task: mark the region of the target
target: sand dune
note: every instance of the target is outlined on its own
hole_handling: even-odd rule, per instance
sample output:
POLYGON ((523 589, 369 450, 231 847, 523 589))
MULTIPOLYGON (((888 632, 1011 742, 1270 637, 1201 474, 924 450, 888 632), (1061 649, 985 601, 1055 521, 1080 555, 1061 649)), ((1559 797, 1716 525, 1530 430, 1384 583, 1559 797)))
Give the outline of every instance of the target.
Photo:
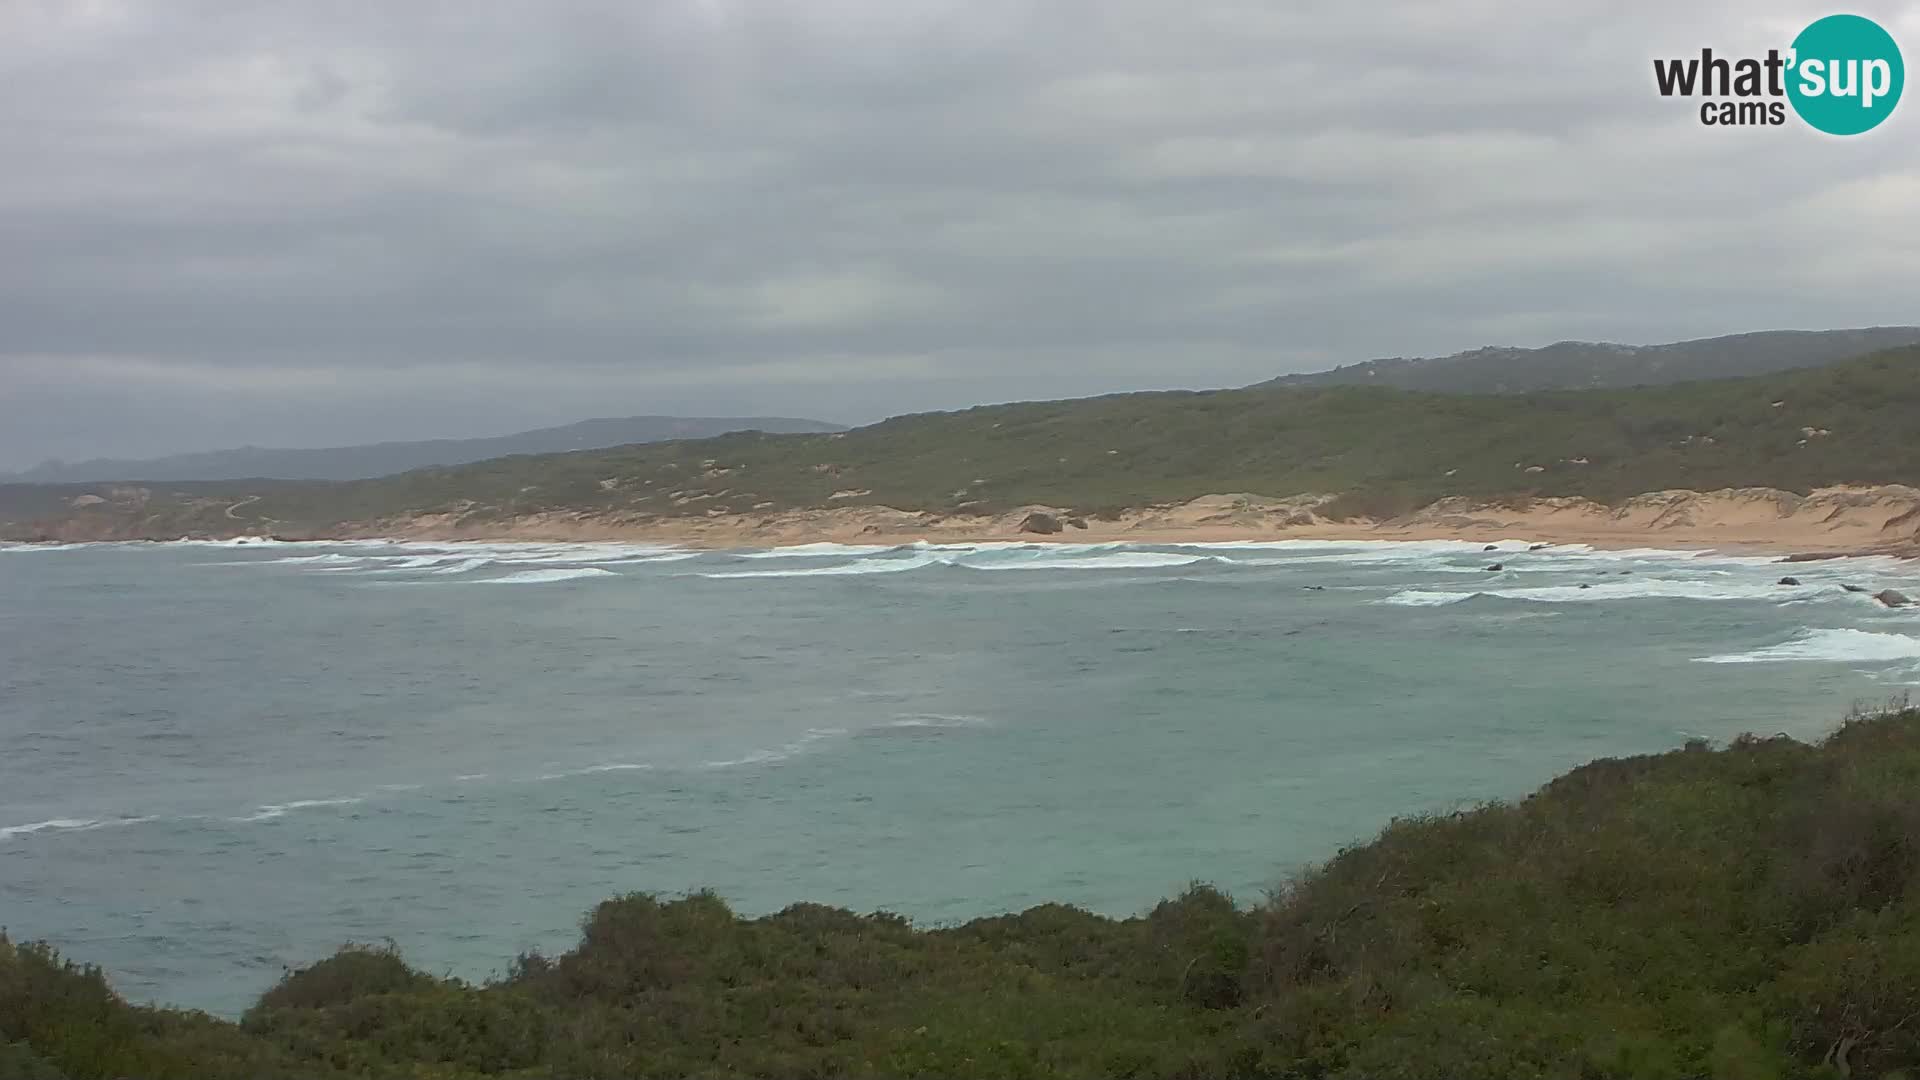
POLYGON ((766 515, 726 515, 703 518, 638 519, 568 514, 535 515, 474 530, 445 515, 364 523, 348 532, 430 539, 648 540, 705 547, 771 546, 812 542, 897 543, 918 540, 1216 541, 1266 539, 1528 539, 1609 547, 1639 546, 1749 548, 1780 552, 1920 554, 1920 488, 1893 486, 1823 488, 1806 495, 1765 488, 1650 492, 1611 506, 1577 498, 1541 498, 1506 505, 1450 497, 1404 517, 1387 520, 1331 521, 1317 511, 1331 496, 1307 495, 1278 499, 1246 494, 1207 495, 1181 504, 1140 509, 1112 519, 1076 519, 1065 508, 1031 506, 996 515, 945 515, 871 506, 798 510, 766 515), (1034 511, 1050 512, 1073 525, 1050 537, 1021 532, 1021 523, 1034 511))

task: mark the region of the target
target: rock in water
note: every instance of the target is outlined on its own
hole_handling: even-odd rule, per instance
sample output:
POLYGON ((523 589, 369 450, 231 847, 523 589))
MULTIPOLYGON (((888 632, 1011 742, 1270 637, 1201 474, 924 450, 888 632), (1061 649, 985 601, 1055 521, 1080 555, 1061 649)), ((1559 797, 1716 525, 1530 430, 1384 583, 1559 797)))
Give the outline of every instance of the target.
POLYGON ((1802 584, 1798 578, 1790 576, 1785 576, 1778 580, 1777 584, 1784 586, 1798 586, 1802 584))
POLYGON ((1488 544, 1483 547, 1483 551, 1493 551, 1498 550, 1498 545, 1492 544, 1488 544))
POLYGON ((1888 589, 1875 594, 1873 598, 1889 608, 1905 607, 1914 604, 1913 600, 1904 594, 1892 589, 1888 589))
POLYGON ((1057 534, 1063 530, 1063 524, 1053 515, 1042 512, 1031 512, 1022 522, 1018 530, 1024 533, 1049 534, 1057 534))
POLYGON ((1864 593, 1869 591, 1864 587, 1853 584, 1842 584, 1841 588, 1850 593, 1864 593))
POLYGON ((1546 548, 1550 545, 1543 543, 1538 543, 1529 546, 1528 551, 1538 551, 1546 548))
POLYGON ((1494 563, 1486 567, 1485 570, 1489 572, 1504 571, 1504 565, 1501 563, 1494 563))

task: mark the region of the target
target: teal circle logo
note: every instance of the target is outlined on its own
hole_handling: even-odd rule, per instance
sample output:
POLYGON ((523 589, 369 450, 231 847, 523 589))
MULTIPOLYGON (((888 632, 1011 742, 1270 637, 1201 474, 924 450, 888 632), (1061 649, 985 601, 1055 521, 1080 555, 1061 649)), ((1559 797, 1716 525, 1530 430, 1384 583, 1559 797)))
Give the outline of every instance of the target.
POLYGON ((1895 40, 1877 23, 1859 15, 1843 14, 1824 17, 1808 25, 1793 41, 1786 94, 1797 114, 1812 127, 1831 135, 1852 135, 1866 132, 1883 122, 1897 106, 1904 84, 1904 62, 1895 40))

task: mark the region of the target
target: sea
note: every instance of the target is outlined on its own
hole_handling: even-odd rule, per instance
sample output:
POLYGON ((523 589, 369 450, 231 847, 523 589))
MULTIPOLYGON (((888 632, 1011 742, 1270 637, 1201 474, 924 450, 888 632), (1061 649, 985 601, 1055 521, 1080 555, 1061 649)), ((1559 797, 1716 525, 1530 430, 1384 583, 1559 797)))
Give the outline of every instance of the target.
POLYGON ((1518 537, 1501 542, 1259 542, 1199 544, 921 544, 698 551, 639 544, 198 542, 0 547, 0 925, 13 940, 47 940, 72 959, 99 965, 125 997, 236 1015, 283 974, 350 942, 395 944, 420 969, 477 981, 502 973, 521 951, 567 949, 591 906, 617 894, 712 889, 749 916, 808 900, 940 926, 1055 900, 1122 917, 1202 880, 1249 904, 1395 819, 1520 797, 1579 763, 1755 734, 1819 738, 1856 706, 1886 703, 1920 682, 1920 609, 1891 610, 1843 585, 1920 593, 1920 566, 1869 557, 1791 565, 1754 554, 1543 546, 1518 537))

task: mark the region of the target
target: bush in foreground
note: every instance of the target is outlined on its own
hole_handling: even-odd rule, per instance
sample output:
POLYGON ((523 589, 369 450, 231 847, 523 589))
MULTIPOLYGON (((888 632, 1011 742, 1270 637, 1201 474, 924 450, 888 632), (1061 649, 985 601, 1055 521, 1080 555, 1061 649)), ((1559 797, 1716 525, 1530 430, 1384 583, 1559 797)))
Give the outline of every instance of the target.
POLYGON ((1589 764, 1519 802, 1399 821, 1248 909, 1202 884, 1134 919, 1112 920, 1058 904, 926 931, 895 917, 800 904, 764 918, 740 918, 710 892, 670 900, 639 893, 606 901, 586 917, 579 945, 560 956, 522 956, 505 979, 480 987, 410 970, 393 950, 353 946, 283 979, 236 1025, 194 1014, 125 1005, 95 970, 66 963, 45 947, 0 942, 0 1076, 34 1078, 313 1076, 411 1077, 818 1076, 1716 1077, 1890 1077, 1920 1065, 1920 715, 1904 708, 1853 719, 1817 748, 1778 737, 1589 764))

